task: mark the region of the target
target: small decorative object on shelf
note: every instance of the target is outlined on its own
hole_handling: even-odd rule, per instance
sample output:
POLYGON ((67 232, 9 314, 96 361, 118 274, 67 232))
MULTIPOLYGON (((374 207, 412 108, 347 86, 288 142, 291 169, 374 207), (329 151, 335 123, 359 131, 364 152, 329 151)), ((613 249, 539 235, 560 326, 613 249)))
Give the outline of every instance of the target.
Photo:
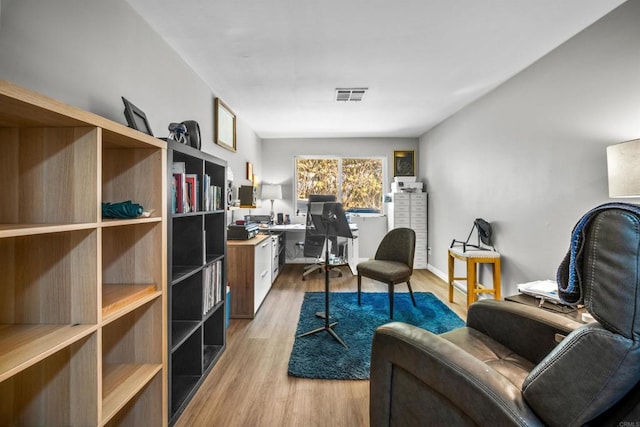
POLYGON ((182 144, 188 145, 187 128, 185 124, 181 123, 173 123, 173 122, 169 124, 168 130, 170 131, 168 138, 182 144))
POLYGON ((194 148, 200 150, 201 146, 201 135, 199 125, 197 121, 192 120, 188 120, 181 123, 186 126, 187 132, 188 144, 194 148))
POLYGON ((142 216, 144 211, 142 206, 138 204, 133 203, 130 201, 123 202, 115 203, 106 202, 102 202, 102 218, 108 218, 127 219, 136 218, 142 216))

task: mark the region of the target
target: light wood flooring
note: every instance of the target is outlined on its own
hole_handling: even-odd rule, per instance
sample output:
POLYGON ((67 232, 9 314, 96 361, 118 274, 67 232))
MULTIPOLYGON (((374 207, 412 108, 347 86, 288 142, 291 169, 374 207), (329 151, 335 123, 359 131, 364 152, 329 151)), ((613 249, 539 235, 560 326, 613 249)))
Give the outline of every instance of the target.
MULTIPOLYGON (((287 264, 277 279, 254 320, 231 319, 227 334, 227 348, 177 422, 178 427, 207 426, 266 426, 369 426, 369 380, 319 380, 290 377, 287 373, 289 356, 293 344, 304 291, 324 291, 324 274, 311 274, 306 281, 301 281, 303 265, 287 264)), ((415 270, 411 282, 414 291, 431 291, 462 318, 466 319, 465 296, 457 292, 454 305, 448 303, 447 284, 426 270, 415 270)), ((343 277, 331 277, 331 291, 357 291, 357 278, 345 267, 343 277)), ((386 285, 363 278, 363 291, 387 292, 386 285)), ((407 292, 406 284, 396 285, 396 292, 407 292)))

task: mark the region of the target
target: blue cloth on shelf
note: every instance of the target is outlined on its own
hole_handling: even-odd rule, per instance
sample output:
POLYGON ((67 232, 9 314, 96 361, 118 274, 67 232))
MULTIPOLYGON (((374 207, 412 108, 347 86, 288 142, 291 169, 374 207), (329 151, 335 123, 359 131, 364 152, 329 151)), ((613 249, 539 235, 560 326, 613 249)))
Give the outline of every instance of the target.
POLYGON ((126 201, 117 203, 103 202, 102 205, 102 217, 110 219, 127 219, 136 218, 143 214, 143 207, 139 204, 132 203, 131 201, 126 201))

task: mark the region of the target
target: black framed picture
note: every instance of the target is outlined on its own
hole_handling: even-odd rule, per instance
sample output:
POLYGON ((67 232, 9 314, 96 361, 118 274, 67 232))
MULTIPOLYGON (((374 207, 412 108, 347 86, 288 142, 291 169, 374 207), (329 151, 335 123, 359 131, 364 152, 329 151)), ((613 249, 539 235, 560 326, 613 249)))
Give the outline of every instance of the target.
POLYGON ((125 106, 124 114, 127 121, 129 127, 145 133, 149 135, 153 136, 152 131, 145 113, 125 98, 121 97, 125 106))
POLYGON ((415 151, 411 150, 395 150, 394 153, 393 173, 394 177, 397 176, 415 176, 415 151))

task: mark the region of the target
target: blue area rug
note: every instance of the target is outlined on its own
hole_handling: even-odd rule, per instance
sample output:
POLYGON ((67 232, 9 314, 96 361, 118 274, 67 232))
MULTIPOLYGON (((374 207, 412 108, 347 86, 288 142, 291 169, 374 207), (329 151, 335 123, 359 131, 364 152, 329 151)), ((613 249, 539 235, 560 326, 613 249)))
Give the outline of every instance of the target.
MULTIPOLYGON (((324 320, 315 316, 315 312, 323 312, 325 301, 324 292, 307 292, 304 297, 294 343, 290 358, 288 372, 291 376, 320 379, 369 379, 370 358, 373 334, 377 327, 390 322, 389 315, 389 299, 387 293, 362 293, 362 306, 357 305, 357 292, 338 292, 330 294, 330 310, 331 320, 339 322, 333 329, 350 348, 345 348, 326 331, 322 331, 316 334, 298 338, 300 334, 324 326, 324 320)), ((449 331, 465 325, 463 321, 433 294, 426 292, 414 292, 417 307, 413 307, 409 293, 395 293, 394 304, 394 321, 400 321, 421 327, 437 334, 449 331)))

